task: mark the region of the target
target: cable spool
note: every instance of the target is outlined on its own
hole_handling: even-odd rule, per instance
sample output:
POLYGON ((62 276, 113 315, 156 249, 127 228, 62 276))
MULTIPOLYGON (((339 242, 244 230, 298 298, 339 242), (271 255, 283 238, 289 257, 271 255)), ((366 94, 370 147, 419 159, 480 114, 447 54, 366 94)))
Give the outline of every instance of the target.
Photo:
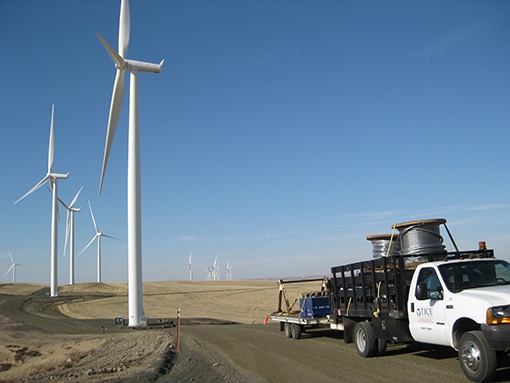
POLYGON ((446 219, 429 219, 427 220, 411 221, 392 225, 394 229, 398 229, 400 236, 401 249, 400 250, 401 255, 415 254, 417 255, 433 253, 441 253, 446 252, 442 237, 440 234, 439 226, 446 223, 446 219))
POLYGON ((365 238, 373 243, 373 258, 379 258, 387 256, 399 255, 400 249, 399 234, 378 234, 374 235, 370 235, 365 238))

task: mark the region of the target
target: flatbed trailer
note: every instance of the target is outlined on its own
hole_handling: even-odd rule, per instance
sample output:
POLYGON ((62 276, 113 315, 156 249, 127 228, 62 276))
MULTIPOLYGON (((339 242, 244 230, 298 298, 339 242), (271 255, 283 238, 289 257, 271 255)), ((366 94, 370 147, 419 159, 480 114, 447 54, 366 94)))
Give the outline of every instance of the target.
MULTIPOLYGON (((333 317, 331 314, 330 297, 328 286, 328 280, 325 276, 321 278, 285 280, 278 280, 279 288, 278 310, 268 316, 268 320, 276 321, 280 323, 280 330, 285 332, 287 338, 299 339, 304 331, 309 328, 331 328, 333 317), (298 300, 297 297, 291 305, 285 287, 287 284, 306 283, 308 282, 321 282, 320 289, 302 294, 299 300, 299 309, 295 309, 298 300), (285 304, 285 308, 281 307, 285 304)), ((338 325, 334 325, 337 330, 338 325)))

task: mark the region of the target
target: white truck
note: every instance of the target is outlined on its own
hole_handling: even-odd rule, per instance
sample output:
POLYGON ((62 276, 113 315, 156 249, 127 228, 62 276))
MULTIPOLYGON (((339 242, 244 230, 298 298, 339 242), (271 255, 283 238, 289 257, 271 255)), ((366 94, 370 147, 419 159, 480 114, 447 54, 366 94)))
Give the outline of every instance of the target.
POLYGON ((345 343, 355 343, 359 356, 372 357, 384 354, 388 344, 419 342, 452 347, 458 351, 460 365, 467 379, 476 382, 488 381, 494 377, 497 367, 497 352, 510 352, 510 265, 507 261, 495 259, 493 250, 482 247, 477 250, 433 253, 416 255, 396 255, 332 267, 332 277, 328 280, 329 316, 322 311, 316 322, 303 320, 303 310, 296 315, 279 311, 272 314, 269 318, 280 322, 288 337, 298 338, 306 328, 308 323, 315 325, 327 323, 330 328, 343 331, 345 343))

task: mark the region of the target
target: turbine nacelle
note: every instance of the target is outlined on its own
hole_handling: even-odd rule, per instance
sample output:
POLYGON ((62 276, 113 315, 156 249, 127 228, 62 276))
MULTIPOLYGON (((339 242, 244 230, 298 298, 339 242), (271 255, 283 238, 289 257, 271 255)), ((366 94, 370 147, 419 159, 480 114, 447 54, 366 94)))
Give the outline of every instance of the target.
POLYGON ((58 179, 67 179, 70 173, 71 172, 69 172, 65 174, 59 173, 49 173, 48 176, 49 178, 58 179))
POLYGON ((136 60, 126 59, 114 50, 104 39, 98 32, 97 35, 100 40, 105 48, 107 52, 115 63, 116 69, 121 70, 135 71, 140 72, 157 73, 161 72, 164 61, 164 59, 158 64, 139 61, 136 60))
POLYGON ((164 59, 158 64, 144 62, 133 60, 129 60, 125 60, 126 65, 126 69, 130 71, 131 72, 135 71, 140 72, 155 73, 159 73, 162 71, 162 67, 164 62, 164 59))

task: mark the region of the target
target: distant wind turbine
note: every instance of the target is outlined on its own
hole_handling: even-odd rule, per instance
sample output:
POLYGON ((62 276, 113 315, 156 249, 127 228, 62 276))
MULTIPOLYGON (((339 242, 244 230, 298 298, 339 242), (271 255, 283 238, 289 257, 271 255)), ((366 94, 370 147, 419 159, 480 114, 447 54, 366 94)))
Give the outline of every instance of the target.
POLYGON ((188 267, 189 269, 189 279, 190 281, 193 280, 192 267, 193 269, 192 256, 192 252, 190 252, 188 267))
POLYGON ((12 263, 10 267, 4 275, 5 277, 12 269, 12 282, 15 283, 16 281, 16 268, 17 266, 21 266, 21 264, 15 263, 15 262, 10 251, 10 249, 8 252, 12 263))
POLYGON ((90 241, 78 255, 79 257, 97 238, 97 282, 100 283, 101 281, 101 237, 112 238, 120 241, 120 239, 103 233, 99 231, 94 216, 91 205, 89 200, 89 207, 94 226, 96 234, 92 238, 90 241))
POLYGON ((45 176, 31 189, 13 204, 16 204, 30 194, 35 191, 48 182, 52 193, 52 209, 51 232, 51 273, 50 296, 54 297, 58 296, 58 277, 57 273, 58 269, 57 258, 58 228, 58 224, 57 220, 58 216, 58 206, 57 183, 57 179, 67 179, 69 174, 70 173, 65 174, 53 173, 54 151, 54 105, 52 105, 52 109, 49 144, 48 155, 48 170, 45 176))
POLYGON ((157 64, 130 60, 126 59, 130 36, 130 24, 129 5, 127 0, 122 0, 120 11, 118 52, 108 45, 101 35, 97 34, 108 53, 115 63, 117 70, 111 101, 105 147, 99 190, 100 195, 108 159, 119 117, 124 90, 124 76, 126 70, 130 72, 129 132, 128 154, 128 280, 129 326, 143 326, 147 325, 143 307, 142 280, 141 211, 141 190, 138 97, 138 72, 160 73, 164 60, 157 64))
POLYGON ((220 278, 218 265, 217 267, 217 259, 218 257, 216 255, 215 260, 213 266, 212 265, 213 280, 219 280, 220 278))
POLYGON ((74 252, 75 248, 74 235, 74 212, 80 212, 82 208, 75 208, 74 206, 83 188, 83 185, 77 193, 69 205, 67 205, 58 197, 59 202, 63 205, 67 212, 66 229, 66 233, 63 256, 65 257, 67 246, 68 238, 70 245, 70 285, 74 285, 74 252))
POLYGON ((226 272, 226 280, 232 280, 232 271, 231 266, 229 262, 230 261, 227 261, 226 270, 225 268, 226 272))

